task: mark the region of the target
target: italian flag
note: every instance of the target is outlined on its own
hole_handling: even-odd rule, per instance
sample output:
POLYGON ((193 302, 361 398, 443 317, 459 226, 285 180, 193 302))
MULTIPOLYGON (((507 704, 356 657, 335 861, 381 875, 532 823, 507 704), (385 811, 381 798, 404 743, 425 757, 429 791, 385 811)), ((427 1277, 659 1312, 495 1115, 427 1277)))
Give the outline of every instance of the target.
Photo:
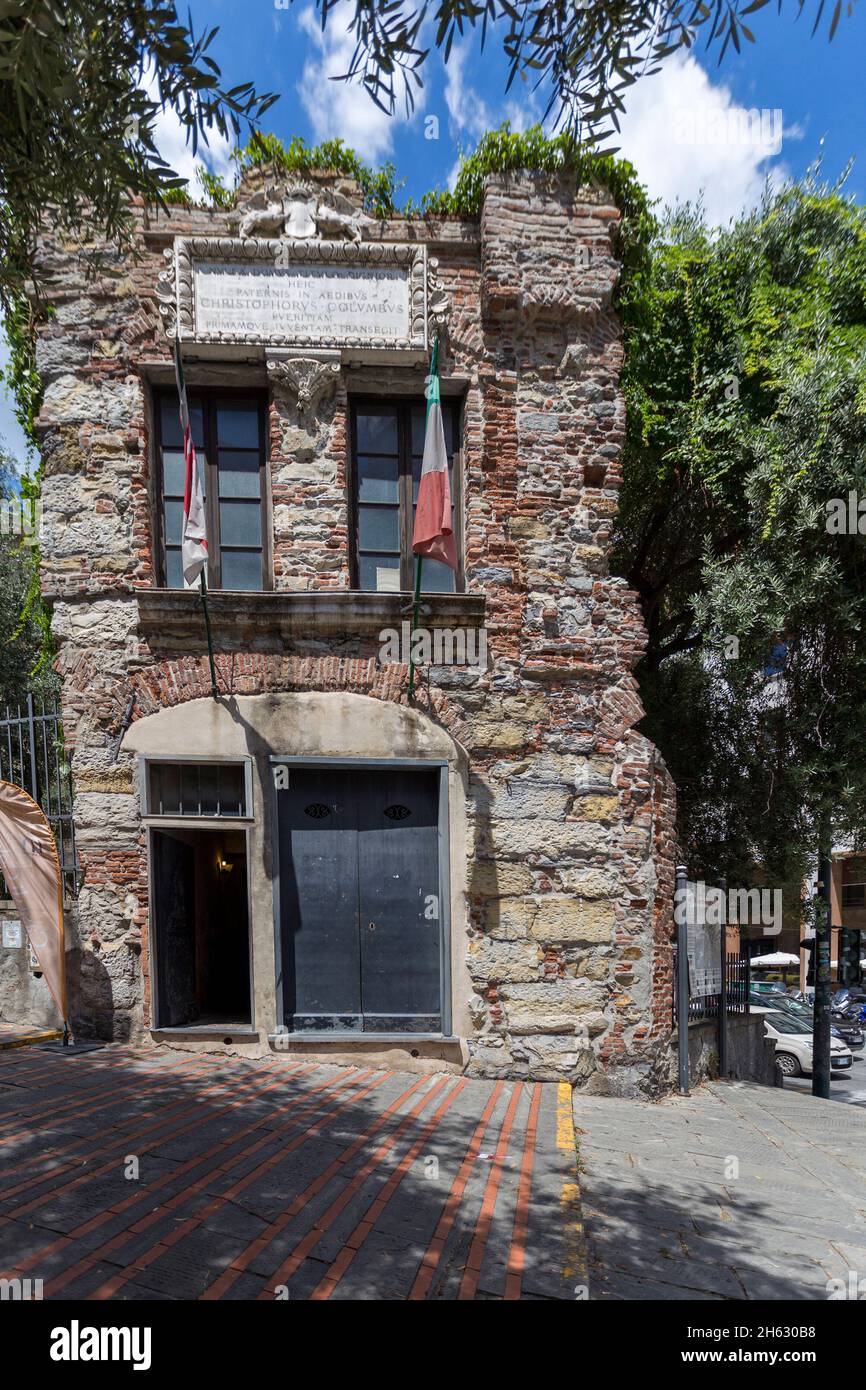
POLYGON ((456 572, 458 567, 456 544, 452 526, 451 498, 446 447, 441 407, 437 340, 434 345, 427 391, 427 413, 423 461, 414 521, 413 550, 415 555, 440 561, 456 572))
POLYGON ((183 436, 185 471, 184 515, 182 537, 182 568, 185 581, 191 587, 203 572, 208 556, 204 498, 194 445, 191 433, 179 337, 175 338, 175 365, 180 414, 183 436))

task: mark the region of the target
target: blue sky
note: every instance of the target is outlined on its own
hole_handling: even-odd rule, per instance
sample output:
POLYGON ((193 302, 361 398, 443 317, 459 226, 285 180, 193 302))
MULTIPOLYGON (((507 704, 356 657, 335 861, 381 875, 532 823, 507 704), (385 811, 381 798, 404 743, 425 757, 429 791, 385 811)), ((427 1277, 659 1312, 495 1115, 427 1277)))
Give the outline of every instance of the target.
MULTIPOLYGON (((809 0, 799 21, 794 0, 786 0, 781 16, 771 3, 748 19, 757 41, 738 55, 731 49, 720 67, 700 42, 692 55, 685 52, 667 61, 659 75, 641 80, 630 91, 619 145, 654 195, 667 202, 703 194, 711 219, 723 223, 757 201, 766 178, 798 177, 821 154, 827 177, 836 177, 852 157, 856 161, 847 188, 862 201, 866 195, 866 84, 862 75, 866 48, 866 5, 843 17, 831 44, 825 31, 809 36, 818 0, 809 0), (764 124, 746 129, 737 109, 764 111, 764 124)), ((260 89, 279 91, 280 99, 267 115, 266 126, 287 140, 297 133, 311 142, 340 135, 372 164, 393 160, 405 182, 406 197, 452 181, 461 151, 470 153, 482 131, 509 118, 516 129, 531 124, 543 113, 546 97, 520 82, 505 94, 507 69, 494 28, 483 53, 471 37, 456 45, 446 68, 436 52, 428 57, 414 115, 383 116, 360 89, 328 79, 344 70, 353 46, 346 24, 354 6, 345 0, 333 10, 323 37, 311 0, 191 0, 194 26, 220 26, 212 50, 229 85, 252 79, 260 89)), ((193 163, 170 112, 159 126, 161 151, 182 173, 192 173, 193 163)), ((0 437, 22 458, 23 440, 0 384, 0 437)), ((216 143, 208 156, 212 168, 229 171, 231 150, 216 143)))

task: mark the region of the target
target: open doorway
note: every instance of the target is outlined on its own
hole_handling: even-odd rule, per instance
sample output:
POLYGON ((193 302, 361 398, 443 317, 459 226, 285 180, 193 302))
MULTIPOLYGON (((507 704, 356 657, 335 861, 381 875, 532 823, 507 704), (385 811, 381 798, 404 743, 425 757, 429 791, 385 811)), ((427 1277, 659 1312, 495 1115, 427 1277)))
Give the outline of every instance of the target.
POLYGON ((248 896, 246 836, 243 830, 172 829, 151 830, 151 854, 153 891, 152 920, 155 972, 154 1027, 171 1028, 217 1025, 228 1028, 251 1024, 248 896))

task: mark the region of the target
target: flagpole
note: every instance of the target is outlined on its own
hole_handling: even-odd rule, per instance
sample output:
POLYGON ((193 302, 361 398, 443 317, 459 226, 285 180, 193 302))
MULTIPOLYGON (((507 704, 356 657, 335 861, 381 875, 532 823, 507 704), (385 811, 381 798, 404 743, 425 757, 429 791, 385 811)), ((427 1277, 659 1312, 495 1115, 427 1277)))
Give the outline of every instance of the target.
POLYGON ((218 700, 218 690, 215 670, 214 657, 207 596, 207 591, 204 568, 200 573, 200 590, 205 623, 209 659, 211 682, 211 693, 214 700, 218 700))
POLYGON ((415 667, 413 649, 413 638, 416 627, 419 607, 423 557, 419 553, 416 564, 416 575, 413 610, 410 634, 410 661, 408 695, 411 700, 413 696, 415 667))
MULTIPOLYGON (((410 662, 408 695, 412 700, 414 689, 415 664, 413 652, 413 639, 417 624, 420 597, 423 555, 418 554, 416 558, 416 574, 413 609, 410 633, 410 662)), ((434 337, 428 383, 435 376, 438 366, 438 348, 439 342, 438 333, 434 337)), ((427 412, 429 416, 429 404, 430 398, 428 394, 427 412)))

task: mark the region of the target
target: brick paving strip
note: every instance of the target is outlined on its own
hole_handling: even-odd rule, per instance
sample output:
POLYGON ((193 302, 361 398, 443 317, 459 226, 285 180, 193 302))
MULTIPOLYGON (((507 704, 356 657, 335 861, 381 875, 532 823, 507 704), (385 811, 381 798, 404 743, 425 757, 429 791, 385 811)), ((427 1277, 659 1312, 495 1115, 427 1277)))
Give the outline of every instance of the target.
MULTIPOLYGON (((202 1156, 196 1156, 160 1179, 155 1180, 114 1207, 93 1218, 17 1263, 11 1274, 19 1276, 51 1254, 73 1244, 75 1237, 86 1234, 125 1210, 150 1196, 154 1192, 205 1161, 202 1156)), ((253 1091, 251 1096, 242 1094, 228 1104, 216 1107, 202 1106, 204 1113, 157 1139, 151 1136, 146 1145, 138 1148, 139 1156, 158 1144, 163 1144, 185 1133, 196 1130, 242 1105, 250 1098, 256 1099, 284 1083, 287 1073, 281 1068, 267 1070, 270 1077, 276 1069, 278 1076, 253 1091)), ((93 1170, 87 1171, 74 1180, 0 1216, 0 1228, 79 1185, 92 1182, 96 1178, 105 1174, 115 1174, 118 1168, 115 1159, 93 1170)), ((245 1130, 240 1131, 212 1152, 236 1142, 268 1119, 267 1114, 245 1130)), ((128 1149, 142 1134, 127 1135, 122 1143, 112 1147, 128 1149)), ((165 1126, 161 1123, 145 1127, 144 1134, 165 1126)), ((294 1069, 297 1075, 313 1068, 305 1067, 294 1069)), ((10 1277, 6 1272, 0 1271, 0 1277, 10 1277)), ((220 1090, 226 1087, 218 1086, 208 1090, 220 1090)))
POLYGON ((519 1082, 513 1090, 504 1120, 484 1194, 476 1228, 457 1298, 462 1301, 475 1299, 485 1250, 491 1227, 509 1139, 521 1096, 521 1086, 519 1082))
MULTIPOLYGON (((316 1108, 315 1100, 304 1105, 309 1096, 333 1086, 335 1091, 357 1084, 357 1073, 344 1072, 328 1078, 314 1086, 310 1093, 303 1093, 286 1102, 280 1109, 294 1110, 299 1105, 301 1110, 276 1131, 245 1147, 228 1162, 214 1164, 213 1159, 271 1122, 272 1116, 267 1112, 258 1119, 209 1149, 207 1153, 197 1154, 174 1170, 151 1182, 141 1193, 132 1195, 103 1214, 77 1227, 69 1236, 86 1235, 109 1219, 139 1204, 154 1192, 173 1184, 178 1176, 207 1164, 205 1173, 126 1228, 50 1279, 46 1287, 49 1297, 56 1295, 71 1282, 89 1271, 101 1258, 118 1253, 129 1240, 199 1193, 215 1175, 222 1175, 246 1160, 288 1128, 294 1128, 307 1112, 316 1108)), ((118 1275, 110 1282, 118 1288, 132 1277, 200 1222, 193 1219, 157 1243, 146 1255, 137 1258, 124 1275, 118 1275)), ((278 1081, 256 1093, 255 1098, 282 1082, 278 1081)), ((296 1075, 312 1072, 315 1066, 298 1069, 296 1075)), ((110 1296, 96 1292, 92 1297, 110 1296)))
MULTIPOLYGON (((48 1298, 293 1298, 504 1299, 574 1297, 568 1243, 568 1190, 576 1190, 574 1139, 563 1124, 565 1084, 490 1082, 447 1073, 411 1074, 276 1060, 251 1064, 221 1054, 192 1057, 125 1050, 107 1063, 104 1053, 49 1061, 33 1070, 34 1086, 51 1089, 53 1112, 47 1115, 44 1096, 23 1120, 4 1109, 25 1072, 0 1064, 0 1134, 17 1123, 40 1149, 13 1188, 0 1188, 0 1226, 12 1274, 39 1273, 48 1298), (124 1156, 154 1151, 164 1171, 126 1196, 119 1169, 124 1156), (98 1105, 92 1133, 77 1136, 51 1155, 44 1149, 66 1122, 87 1124, 98 1105), (131 1117, 123 1109, 129 1092, 146 1107, 131 1117), (434 1173, 423 1158, 429 1146, 438 1162, 434 1173), (34 1173, 33 1166, 50 1158, 56 1166, 34 1173), (132 1063, 135 1076, 113 1075, 132 1063), (102 1106, 107 1082, 115 1099, 102 1106)), ((7 1151, 11 1163, 21 1172, 21 1155, 7 1151)))
MULTIPOLYGON (((160 1238, 152 1247, 136 1257, 126 1270, 111 1277, 89 1296, 96 1299, 111 1298, 124 1284, 163 1255, 169 1248, 182 1240, 271 1168, 284 1161, 286 1156, 318 1134, 344 1111, 385 1081, 390 1074, 383 1072, 369 1080, 370 1069, 327 1078, 312 1090, 332 1093, 323 1100, 313 1099, 288 1121, 226 1163, 208 1171, 194 1184, 166 1202, 161 1208, 145 1217, 129 1229, 137 1235, 163 1217, 166 1212, 184 1203, 207 1187, 215 1175, 224 1176, 265 1146, 281 1139, 318 1111, 322 1112, 319 1120, 303 1129, 292 1141, 282 1146, 223 1193, 210 1199, 201 1210, 186 1219, 173 1231, 160 1238), (332 1110, 324 1108, 335 1099, 340 1101, 332 1110), (340 1100, 341 1092, 349 1090, 348 1098, 340 1100)), ((93 1252, 86 1262, 91 1265, 104 1254, 119 1250, 126 1235, 93 1252)), ((83 1262, 64 1278, 63 1284, 83 1270, 83 1262)), ((63 1285, 55 1279, 49 1287, 49 1295, 63 1285)), ((288 1101, 286 1109, 301 1103, 299 1099, 288 1101)))
POLYGON ((532 1184, 532 1174, 534 1162, 539 1110, 542 1096, 541 1087, 536 1083, 533 1088, 533 1092, 526 1132, 511 1249, 506 1273, 505 1300, 519 1300, 521 1295, 522 1279, 525 1262, 532 1184))
MULTIPOLYGON (((189 1098, 181 1098, 166 1108, 157 1106, 161 1116, 151 1124, 137 1129, 101 1149, 100 1157, 119 1151, 126 1151, 134 1144, 138 1154, 145 1154, 153 1147, 170 1141, 228 1112, 244 1102, 251 1082, 259 1079, 254 1072, 247 1080, 239 1098, 222 1107, 214 1107, 207 1103, 207 1097, 227 1092, 231 1095, 239 1089, 235 1082, 219 1081, 205 1087, 195 1095, 197 1104, 204 1100, 204 1114, 164 1134, 160 1134, 178 1110, 189 1111, 189 1098), (143 1145, 139 1142, 149 1135, 147 1143, 143 1145)), ((36 1197, 26 1204, 5 1212, 0 1217, 0 1229, 10 1220, 29 1213, 50 1200, 98 1177, 116 1172, 117 1162, 113 1160, 82 1173, 80 1155, 42 1173, 36 1174, 2 1190, 2 1204, 23 1191, 52 1182, 62 1173, 74 1170, 80 1172, 77 1178, 36 1197)), ((271 1083, 252 1092, 254 1098, 281 1084, 282 1076, 278 1075, 271 1083)), ((295 1068, 291 1074, 299 1075, 313 1068, 309 1066, 295 1068)), ((135 1123, 155 1112, 147 1111, 133 1117, 135 1123)), ((69 1147, 76 1147, 80 1141, 75 1139, 69 1147)), ((274 1068, 268 1074, 273 1075, 274 1068)))
MULTIPOLYGON (((147 1092, 160 1086, 165 1081, 161 1072, 150 1076, 145 1073, 127 1081, 123 1084, 106 1089, 101 1076, 92 1087, 85 1088, 84 1097, 58 1105, 53 1101, 46 1102, 40 1110, 38 1101, 33 1103, 36 1108, 30 1110, 26 1107, 8 1112, 9 1118, 0 1123, 0 1147, 20 1138, 19 1126, 48 1117, 54 1122, 60 1120, 65 1122, 71 1118, 79 1119, 110 1106, 129 1095, 140 1095, 144 1087, 147 1092), (5 1137, 1 1137, 6 1129, 12 1132, 5 1137), (92 1102, 92 1097, 97 1094, 100 1098, 92 1102)), ((175 1077, 194 1079, 208 1069, 207 1062, 213 1067, 213 1059, 181 1059, 168 1063, 166 1070, 175 1077)), ((45 1128, 54 1128, 53 1123, 45 1128)))
MULTIPOLYGON (((425 1079, 422 1075, 414 1079, 412 1083, 382 1114, 364 1133, 351 1144, 320 1174, 304 1190, 230 1265, 202 1297, 206 1300, 222 1297, 244 1271, 252 1260, 299 1214, 313 1197, 360 1151, 369 1140, 421 1086, 425 1079)), ((305 1256, 301 1254, 296 1261, 294 1252, 272 1278, 270 1285, 283 1284, 305 1256)), ((312 1244, 316 1243, 326 1227, 322 1223, 312 1244)), ((327 1225, 339 1213, 331 1207, 327 1225)), ((376 1154, 366 1167, 370 1169, 375 1166, 376 1154)), ((259 1297, 273 1296, 265 1288, 259 1297)), ((422 1099, 424 1104, 431 1098, 429 1093, 422 1099)), ((356 1187, 349 1192, 348 1202, 356 1187)), ((437 1088, 441 1090, 442 1080, 437 1088)), ((305 1243, 300 1241, 298 1248, 305 1243)))
POLYGON ((497 1102, 505 1083, 499 1080, 495 1086, 470 1141, 466 1155, 454 1180, 443 1211, 409 1294, 409 1301, 425 1299, 430 1288, 447 1239, 456 1218, 465 1189, 478 1155, 483 1137, 487 1129, 497 1102))

